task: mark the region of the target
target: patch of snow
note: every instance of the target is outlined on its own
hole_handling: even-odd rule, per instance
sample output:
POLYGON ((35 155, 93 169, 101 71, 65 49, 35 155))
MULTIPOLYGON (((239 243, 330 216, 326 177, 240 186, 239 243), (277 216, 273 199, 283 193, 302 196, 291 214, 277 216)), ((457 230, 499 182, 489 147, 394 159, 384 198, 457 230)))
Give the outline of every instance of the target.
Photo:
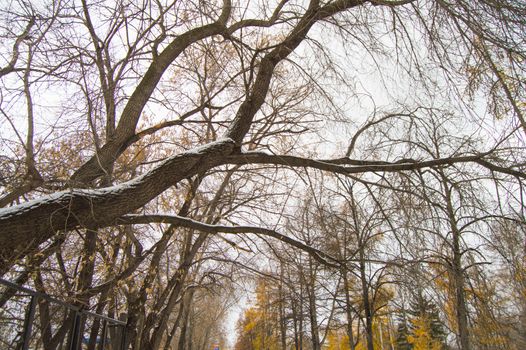
POLYGON ((184 154, 192 155, 194 154, 199 155, 205 153, 205 151, 209 149, 214 148, 221 145, 230 143, 234 143, 234 141, 230 138, 224 138, 193 148, 183 153, 184 154))
POLYGON ((60 191, 43 197, 25 202, 21 204, 9 207, 0 208, 0 219, 6 219, 17 214, 28 211, 43 205, 49 203, 53 202, 62 198, 66 198, 71 196, 71 191, 60 191))

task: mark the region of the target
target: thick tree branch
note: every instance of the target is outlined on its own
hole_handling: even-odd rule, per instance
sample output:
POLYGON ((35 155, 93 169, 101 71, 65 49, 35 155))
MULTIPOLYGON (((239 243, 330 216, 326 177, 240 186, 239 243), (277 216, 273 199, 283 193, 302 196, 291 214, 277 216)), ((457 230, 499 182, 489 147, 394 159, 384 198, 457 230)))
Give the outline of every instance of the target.
POLYGON ((14 68, 17 62, 20 54, 20 45, 22 41, 28 38, 30 30, 34 26, 35 22, 35 17, 31 17, 26 27, 22 33, 17 37, 13 46, 13 53, 11 59, 6 67, 0 68, 0 77, 1 77, 15 71, 19 71, 23 69, 14 68))
POLYGON ((271 79, 277 64, 289 56, 303 41, 314 24, 319 20, 333 15, 339 12, 355 7, 364 3, 364 1, 354 0, 341 0, 329 4, 323 7, 319 7, 319 1, 311 1, 309 7, 304 15, 284 41, 279 44, 271 51, 264 56, 261 60, 254 84, 251 89, 245 100, 241 105, 229 129, 226 134, 226 137, 233 139, 239 148, 245 135, 247 134, 252 124, 253 118, 260 109, 264 102, 270 86, 271 79))
POLYGON ((412 160, 405 160, 397 162, 368 161, 364 160, 355 160, 347 158, 329 159, 312 159, 294 156, 280 155, 274 155, 258 152, 246 152, 242 154, 231 155, 227 157, 226 162, 232 164, 270 164, 287 166, 292 167, 308 167, 345 175, 372 172, 388 172, 411 171, 426 168, 472 162, 480 165, 490 170, 514 176, 519 178, 526 179, 526 173, 510 168, 495 165, 488 161, 483 159, 483 155, 474 155, 435 159, 422 161, 412 160))
POLYGON ((143 110, 163 75, 168 68, 186 48, 192 44, 205 38, 223 33, 226 29, 226 22, 230 15, 231 6, 229 0, 225 0, 222 13, 218 21, 188 31, 180 35, 170 43, 162 53, 155 57, 139 83, 132 94, 123 110, 114 134, 114 138, 109 140, 98 152, 75 172, 71 178, 73 185, 85 185, 102 176, 124 150, 134 136, 137 125, 143 110))
POLYGON ((102 227, 112 224, 117 218, 142 206, 173 185, 184 179, 219 165, 224 157, 232 152, 234 146, 232 140, 227 139, 211 143, 168 159, 146 174, 128 182, 115 186, 94 190, 74 190, 64 191, 16 206, 0 210, 0 274, 4 273, 17 257, 23 256, 51 237, 58 231, 67 231, 77 227, 86 227, 93 228, 102 227))
MULTIPOLYGON (((176 38, 160 55, 156 56, 124 108, 113 138, 106 143, 95 155, 78 169, 71 178, 73 186, 84 186, 103 175, 111 165, 130 143, 135 134, 136 127, 143 109, 150 98, 165 71, 176 58, 190 45, 207 37, 220 34, 228 35, 229 31, 226 26, 230 13, 231 5, 229 0, 225 0, 220 18, 214 23, 190 30, 176 38)), ((311 1, 310 5, 305 14, 286 39, 271 51, 261 60, 255 82, 245 101, 241 105, 225 137, 235 140, 239 147, 243 138, 249 130, 254 117, 264 103, 276 65, 290 54, 305 38, 311 27, 319 20, 356 6, 361 5, 366 1, 354 0, 340 0, 319 8, 319 1, 311 1)), ((230 29, 233 31, 240 26, 255 25, 263 24, 249 22, 233 24, 230 29)), ((275 21, 283 4, 279 4, 269 22, 275 21)))
POLYGON ((340 268, 339 260, 317 249, 302 242, 280 233, 274 230, 252 226, 229 226, 208 224, 184 217, 173 215, 126 215, 118 219, 118 223, 125 224, 136 224, 165 223, 197 230, 203 232, 214 234, 220 233, 233 234, 256 234, 271 237, 292 246, 302 250, 308 253, 319 262, 327 266, 340 268))

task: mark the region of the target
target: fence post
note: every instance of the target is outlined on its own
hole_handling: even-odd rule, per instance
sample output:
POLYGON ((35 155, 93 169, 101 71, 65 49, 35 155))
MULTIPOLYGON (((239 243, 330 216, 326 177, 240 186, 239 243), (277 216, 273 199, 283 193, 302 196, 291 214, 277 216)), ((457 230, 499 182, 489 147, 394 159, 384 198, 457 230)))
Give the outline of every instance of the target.
POLYGON ((71 343, 70 350, 78 350, 79 348, 80 342, 79 338, 80 338, 81 315, 81 312, 77 311, 75 311, 74 324, 73 323, 72 338, 71 343))
POLYGON ((107 332, 107 321, 105 318, 102 322, 101 341, 98 347, 99 350, 104 350, 106 342, 107 332))
POLYGON ((36 296, 32 295, 30 300, 28 312, 27 313, 24 321, 23 340, 23 344, 22 349, 24 350, 28 350, 30 342, 32 330, 33 323, 35 314, 36 302, 36 296))
MULTIPOLYGON (((126 325, 121 325, 122 332, 121 341, 121 350, 126 350, 128 346, 127 342, 127 323, 126 324, 126 325)), ((127 322, 127 313, 123 313, 121 315, 120 313, 119 319, 120 321, 127 322)))

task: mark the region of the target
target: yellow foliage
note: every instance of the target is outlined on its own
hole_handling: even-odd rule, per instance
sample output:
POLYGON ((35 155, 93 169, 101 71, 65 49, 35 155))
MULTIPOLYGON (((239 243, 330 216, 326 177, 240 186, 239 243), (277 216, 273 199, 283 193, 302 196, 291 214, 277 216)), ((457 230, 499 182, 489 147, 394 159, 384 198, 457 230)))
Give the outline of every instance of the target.
POLYGON ((413 350, 442 350, 442 344, 437 340, 432 338, 431 333, 430 323, 428 319, 424 317, 419 317, 414 320, 413 324, 415 327, 411 335, 407 337, 409 343, 413 345, 413 350))
POLYGON ((349 341, 348 336, 341 331, 331 330, 330 330, 327 336, 327 346, 326 350, 350 350, 349 341))
POLYGON ((256 289, 256 305, 245 310, 242 321, 238 327, 240 332, 236 349, 251 350, 280 350, 279 326, 278 313, 276 309, 276 296, 270 285, 265 280, 259 280, 256 289))

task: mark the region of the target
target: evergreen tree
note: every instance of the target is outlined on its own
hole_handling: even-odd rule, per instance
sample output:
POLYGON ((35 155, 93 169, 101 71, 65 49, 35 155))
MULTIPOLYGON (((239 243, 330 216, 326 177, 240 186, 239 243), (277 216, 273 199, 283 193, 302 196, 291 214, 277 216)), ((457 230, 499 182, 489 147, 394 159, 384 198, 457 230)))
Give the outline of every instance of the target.
POLYGON ((410 303, 411 308, 407 311, 412 316, 411 320, 414 320, 416 318, 425 318, 429 322, 430 330, 432 338, 438 340, 443 343, 445 341, 446 335, 443 323, 440 319, 439 313, 437 305, 423 295, 419 294, 416 299, 416 300, 410 303))
POLYGON ((419 293, 415 299, 411 302, 409 310, 404 310, 399 319, 396 337, 394 346, 395 350, 418 350, 422 349, 429 350, 440 350, 446 348, 445 343, 446 335, 443 324, 440 318, 437 306, 428 298, 419 293))
POLYGON ((408 338, 410 335, 409 330, 405 316, 404 315, 398 324, 397 329, 397 333, 395 342, 394 347, 395 345, 395 350, 412 350, 413 348, 412 344, 408 342, 408 338))
POLYGON ((440 319, 438 308, 431 300, 420 293, 415 300, 410 303, 410 309, 407 311, 410 316, 409 321, 409 330, 410 336, 406 339, 413 345, 412 350, 423 346, 417 344, 427 344, 422 348, 431 349, 443 349, 445 345, 445 341, 446 335, 442 321, 440 319))

